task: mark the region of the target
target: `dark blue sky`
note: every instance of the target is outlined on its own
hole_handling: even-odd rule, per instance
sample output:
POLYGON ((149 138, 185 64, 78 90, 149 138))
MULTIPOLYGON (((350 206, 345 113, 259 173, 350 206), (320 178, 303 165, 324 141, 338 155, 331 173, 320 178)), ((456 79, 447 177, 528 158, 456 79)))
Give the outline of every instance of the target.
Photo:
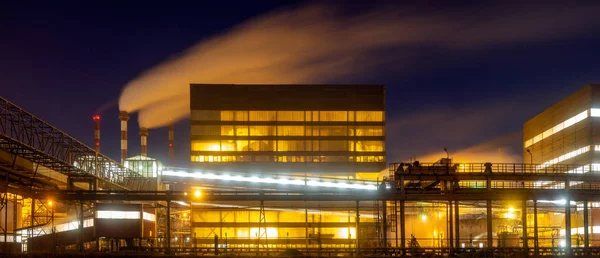
MULTIPOLYGON (((22 107, 89 145, 93 143, 93 116, 99 109, 102 113, 102 151, 115 159, 119 157, 119 132, 117 100, 123 87, 136 76, 199 42, 254 17, 290 5, 281 1, 258 1, 238 6, 225 1, 193 5, 149 6, 145 4, 120 4, 116 6, 55 5, 47 6, 11 6, 6 3, 0 4, 0 95, 22 107)), ((589 13, 583 12, 579 15, 565 16, 576 20, 558 36, 538 36, 525 40, 502 40, 485 46, 447 47, 422 42, 399 46, 384 54, 403 57, 379 65, 374 69, 329 82, 387 84, 388 160, 393 161, 440 151, 444 147, 455 152, 483 142, 495 140, 491 146, 492 151, 501 148, 520 156, 521 137, 520 130, 525 121, 560 99, 590 83, 600 83, 600 35, 597 24, 584 19, 589 13)), ((509 8, 497 8, 508 13, 494 12, 494 25, 474 34, 493 41, 496 34, 517 31, 529 21, 512 17, 509 8)), ((189 126, 186 120, 176 126, 176 153, 180 165, 186 165, 189 158, 189 126)), ((166 129, 151 130, 149 141, 149 155, 165 160, 167 150, 166 129)), ((474 8, 426 3, 416 8, 423 16, 474 8)), ((139 153, 136 116, 130 120, 130 155, 139 153)), ((446 40, 459 32, 440 35, 440 40, 446 40)), ((461 39, 448 41, 463 44, 475 39, 461 39)), ((480 19, 474 11, 472 19, 476 24, 480 19)), ((555 11, 571 7, 553 6, 555 11)), ((363 7, 348 8, 357 12, 363 7)))

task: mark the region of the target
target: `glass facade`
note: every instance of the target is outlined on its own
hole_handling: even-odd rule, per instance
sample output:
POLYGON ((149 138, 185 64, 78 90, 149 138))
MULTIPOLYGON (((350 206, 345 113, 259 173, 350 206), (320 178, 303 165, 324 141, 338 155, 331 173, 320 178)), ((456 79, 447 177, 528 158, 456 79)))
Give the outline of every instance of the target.
POLYGON ((223 110, 191 110, 191 162, 259 162, 360 163, 385 163, 385 116, 384 111, 317 111, 313 110, 297 111, 270 111, 252 110, 247 111, 223 110))

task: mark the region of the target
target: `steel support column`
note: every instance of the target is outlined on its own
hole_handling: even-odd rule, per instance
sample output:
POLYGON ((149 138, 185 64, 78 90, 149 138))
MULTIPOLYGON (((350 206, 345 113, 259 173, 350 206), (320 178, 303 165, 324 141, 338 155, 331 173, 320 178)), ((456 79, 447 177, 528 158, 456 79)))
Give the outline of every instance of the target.
POLYGON ((400 247, 404 250, 405 247, 406 249, 406 237, 405 230, 406 232, 405 217, 405 202, 406 201, 402 200, 400 202, 400 235, 401 239, 400 242, 400 247))
POLYGON ((448 226, 449 232, 448 230, 449 248, 452 250, 454 247, 454 238, 453 221, 452 202, 453 201, 449 201, 447 205, 448 215, 448 226))
POLYGON ((166 253, 169 254, 171 253, 171 216, 170 208, 171 210, 171 205, 170 201, 167 201, 167 211, 166 213, 167 219, 166 228, 167 226, 166 241, 167 245, 166 249, 166 253))
POLYGON ((78 243, 79 251, 82 252, 84 251, 84 234, 83 229, 84 231, 84 224, 83 226, 84 220, 84 214, 83 201, 80 201, 79 206, 80 210, 78 230, 79 239, 78 243))
POLYGON ((529 253, 528 248, 527 227, 527 202, 528 201, 524 200, 522 202, 522 213, 521 211, 522 217, 522 233, 523 245, 524 253, 525 257, 527 257, 529 253))
POLYGON ((459 202, 460 201, 456 200, 454 205, 455 205, 454 213, 455 227, 455 234, 456 242, 455 244, 457 249, 460 248, 461 248, 460 239, 460 231, 459 214, 460 216, 459 207, 459 202))
POLYGON ((383 202, 383 216, 382 235, 383 241, 382 246, 383 248, 387 248, 388 245, 387 240, 387 201, 385 200, 381 201, 383 202))
POLYGON ((356 201, 356 247, 357 255, 360 256, 360 234, 360 214, 359 201, 356 201))
POLYGON ((493 217, 492 210, 492 204, 491 200, 487 200, 486 206, 487 212, 486 218, 487 224, 487 248, 491 248, 493 247, 492 226, 492 221, 493 217))
POLYGON ((571 217, 570 198, 566 198, 565 207, 565 251, 567 256, 570 256, 571 250, 571 217))
POLYGON ((539 246, 538 229, 538 225, 537 206, 537 200, 535 200, 533 201, 534 209, 534 256, 537 257, 539 256, 539 246))
POLYGON ((583 224, 584 222, 584 247, 589 247, 589 210, 588 203, 590 203, 586 200, 585 202, 584 200, 584 209, 583 213, 584 219, 583 224))

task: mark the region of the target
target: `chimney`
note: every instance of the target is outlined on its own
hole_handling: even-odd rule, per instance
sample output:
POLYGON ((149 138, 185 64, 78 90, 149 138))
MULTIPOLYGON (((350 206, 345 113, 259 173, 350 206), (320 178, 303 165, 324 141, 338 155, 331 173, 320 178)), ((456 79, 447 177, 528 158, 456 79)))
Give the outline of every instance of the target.
POLYGON ((147 155, 147 137, 149 133, 147 128, 143 127, 141 127, 139 133, 139 134, 141 138, 141 156, 146 157, 147 155))
POLYGON ((125 162, 124 161, 127 157, 127 121, 129 120, 129 116, 127 111, 120 111, 119 118, 121 121, 121 163, 125 162))
POLYGON ((100 117, 99 115, 95 115, 93 118, 95 126, 94 137, 95 142, 94 147, 96 152, 100 152, 100 117))
POLYGON ((168 152, 168 158, 169 166, 173 166, 174 164, 174 124, 170 124, 169 126, 168 133, 168 143, 169 147, 168 152))

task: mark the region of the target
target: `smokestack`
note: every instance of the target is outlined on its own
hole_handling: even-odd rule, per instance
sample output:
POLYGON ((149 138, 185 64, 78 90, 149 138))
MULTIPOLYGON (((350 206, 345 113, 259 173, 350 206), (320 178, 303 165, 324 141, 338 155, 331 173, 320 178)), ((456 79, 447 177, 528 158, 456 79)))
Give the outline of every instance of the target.
POLYGON ((169 126, 168 135, 168 143, 169 147, 168 152, 168 161, 170 166, 173 166, 174 164, 174 124, 170 124, 169 126))
POLYGON ((141 156, 146 157, 147 155, 147 137, 149 133, 148 134, 148 129, 144 127, 141 127, 139 133, 139 134, 141 138, 141 156))
POLYGON ((119 119, 121 120, 121 163, 125 162, 124 161, 127 157, 127 121, 129 120, 129 116, 127 111, 121 111, 119 115, 119 119))
POLYGON ((100 152, 100 117, 99 115, 95 115, 93 118, 95 125, 94 137, 95 141, 95 150, 96 152, 100 152))

